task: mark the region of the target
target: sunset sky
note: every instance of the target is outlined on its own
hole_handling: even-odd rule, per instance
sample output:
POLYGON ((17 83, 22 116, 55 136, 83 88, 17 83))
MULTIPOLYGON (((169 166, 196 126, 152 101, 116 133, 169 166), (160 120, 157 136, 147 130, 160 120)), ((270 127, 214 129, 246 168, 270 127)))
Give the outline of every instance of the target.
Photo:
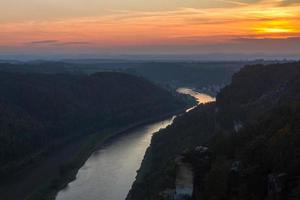
POLYGON ((164 54, 173 53, 183 54, 226 53, 237 53, 300 54, 300 0, 170 0, 50 0, 0 0, 0 54, 27 53, 88 53, 99 54, 112 53, 121 54, 150 53, 164 54))

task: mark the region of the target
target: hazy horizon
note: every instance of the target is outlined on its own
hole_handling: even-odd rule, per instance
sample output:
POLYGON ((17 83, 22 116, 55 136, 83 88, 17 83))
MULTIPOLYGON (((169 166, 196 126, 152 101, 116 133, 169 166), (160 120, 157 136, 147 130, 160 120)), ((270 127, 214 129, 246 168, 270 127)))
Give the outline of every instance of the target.
POLYGON ((246 54, 221 54, 216 53, 206 54, 61 54, 52 54, 0 54, 0 61, 19 61, 23 62, 39 60, 59 61, 70 60, 82 60, 99 61, 103 60, 118 61, 118 60, 125 61, 165 61, 169 62, 174 61, 174 62, 183 61, 208 62, 237 61, 247 61, 264 60, 268 61, 275 60, 285 60, 296 61, 300 60, 300 56, 297 54, 289 54, 291 55, 283 54, 246 54))

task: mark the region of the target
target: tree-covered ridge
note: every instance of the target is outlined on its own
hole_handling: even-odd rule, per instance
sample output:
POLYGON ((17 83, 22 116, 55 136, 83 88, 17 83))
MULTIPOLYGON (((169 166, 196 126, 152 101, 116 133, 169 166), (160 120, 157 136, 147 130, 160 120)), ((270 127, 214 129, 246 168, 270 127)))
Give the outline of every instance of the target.
POLYGON ((177 118, 172 126, 160 132, 153 137, 151 146, 148 150, 134 185, 128 196, 129 200, 146 199, 166 199, 175 187, 176 167, 174 159, 179 155, 185 155, 187 162, 192 163, 195 175, 194 180, 194 199, 247 199, 251 200, 276 199, 300 199, 299 163, 300 141, 300 91, 300 62, 283 64, 247 66, 234 75, 232 83, 221 91, 215 104, 203 105, 192 111, 177 118), (194 149, 201 145, 208 146, 210 158, 203 157, 194 149))
MULTIPOLYGON (((233 75, 231 84, 222 90, 222 91, 218 96, 220 103, 228 105, 231 101, 234 105, 238 106, 242 104, 246 104, 250 102, 254 102, 272 91, 276 91, 283 87, 287 90, 289 90, 288 86, 293 84, 293 81, 299 81, 300 66, 300 62, 295 63, 291 63, 266 65, 256 65, 246 66, 237 73, 233 75)), ((286 93, 282 92, 277 97, 283 96, 286 93)))
POLYGON ((22 73, 18 73, 0 72, 0 169, 4 172, 8 169, 12 168, 14 162, 28 158, 34 153, 40 152, 46 147, 54 142, 84 134, 92 133, 109 128, 116 128, 136 123, 142 120, 150 119, 185 107, 185 103, 179 98, 175 97, 168 92, 141 78, 130 75, 119 73, 105 72, 92 75, 50 74, 22 73))
POLYGON ((244 67, 240 72, 235 74, 232 79, 232 83, 223 89, 217 96, 217 105, 222 113, 222 117, 227 119, 226 123, 234 122, 234 120, 248 120, 251 118, 256 118, 259 113, 262 113, 272 108, 281 104, 285 104, 300 101, 299 97, 300 91, 299 87, 300 83, 300 62, 294 63, 265 65, 256 65, 244 67))

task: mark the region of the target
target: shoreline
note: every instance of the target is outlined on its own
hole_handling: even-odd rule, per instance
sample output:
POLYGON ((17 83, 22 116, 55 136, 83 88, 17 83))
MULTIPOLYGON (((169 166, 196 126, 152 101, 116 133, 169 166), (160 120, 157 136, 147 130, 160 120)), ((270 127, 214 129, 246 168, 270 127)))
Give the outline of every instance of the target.
POLYGON ((69 183, 75 180, 77 174, 80 169, 91 155, 100 148, 106 143, 112 141, 121 136, 141 126, 156 122, 185 112, 186 108, 179 109, 175 111, 164 114, 157 117, 154 117, 150 119, 140 121, 119 129, 117 130, 108 130, 104 132, 112 132, 105 135, 101 135, 100 132, 91 135, 87 138, 84 138, 85 141, 82 143, 81 148, 74 156, 72 159, 62 164, 59 170, 61 174, 56 178, 54 178, 47 183, 38 188, 30 194, 24 199, 29 200, 39 200, 46 199, 55 200, 56 197, 59 191, 67 187, 69 183))

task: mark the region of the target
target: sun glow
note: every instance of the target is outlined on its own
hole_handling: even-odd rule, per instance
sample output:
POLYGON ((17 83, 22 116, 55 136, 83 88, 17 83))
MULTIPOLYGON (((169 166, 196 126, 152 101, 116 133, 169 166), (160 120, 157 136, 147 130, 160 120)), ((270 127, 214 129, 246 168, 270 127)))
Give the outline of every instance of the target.
POLYGON ((278 20, 279 21, 273 20, 275 21, 264 22, 260 24, 255 27, 255 31, 259 34, 266 34, 270 33, 271 34, 288 34, 295 33, 298 31, 294 28, 295 26, 290 21, 278 20))
MULTIPOLYGON (((114 7, 110 7, 106 5, 104 0, 98 0, 92 2, 104 2, 103 6, 94 7, 98 9, 104 7, 106 11, 101 12, 92 8, 85 7, 86 10, 78 11, 70 13, 66 12, 67 9, 58 7, 60 11, 59 13, 52 12, 48 5, 45 9, 49 12, 47 16, 40 15, 34 16, 22 13, 29 18, 28 19, 23 16, 17 16, 23 20, 17 20, 17 18, 0 19, 0 53, 1 49, 6 51, 7 47, 18 49, 23 48, 27 50, 31 50, 39 51, 42 49, 55 51, 60 48, 63 51, 92 49, 108 51, 125 47, 141 46, 142 48, 150 46, 193 46, 197 45, 202 46, 212 46, 236 43, 238 38, 257 39, 296 38, 300 38, 300 4, 291 3, 283 4, 281 0, 262 0, 255 3, 249 3, 249 1, 221 1, 227 4, 220 6, 220 0, 201 1, 206 2, 207 6, 194 5, 192 0, 184 1, 189 2, 181 6, 181 1, 177 0, 178 5, 169 7, 163 9, 147 9, 147 7, 140 9, 136 8, 134 9, 114 7), (65 16, 65 13, 71 15, 65 16), (90 15, 83 15, 87 13, 90 15)), ((0 11, 5 12, 4 6, 0 3, 0 11)), ((129 2, 140 2, 140 0, 126 0, 129 2)), ((162 4, 158 0, 154 0, 158 5, 162 4)), ((83 3, 83 0, 76 0, 77 3, 83 3)), ((70 0, 64 0, 67 6, 70 0)), ((120 0, 112 0, 117 4, 120 0)), ((33 5, 34 0, 29 0, 33 5)), ((18 9, 14 13, 20 13, 18 9)), ((81 6, 75 7, 80 10, 81 6)), ((225 47, 221 50, 228 50, 225 47)), ((53 1, 47 0, 48 3, 53 1)), ((18 0, 10 0, 15 2, 18 0)), ((162 2, 169 2, 165 0, 162 2)), ((6 14, 8 18, 10 15, 6 14)))
POLYGON ((292 29, 278 28, 262 28, 261 31, 265 33, 289 33, 294 31, 292 29))

